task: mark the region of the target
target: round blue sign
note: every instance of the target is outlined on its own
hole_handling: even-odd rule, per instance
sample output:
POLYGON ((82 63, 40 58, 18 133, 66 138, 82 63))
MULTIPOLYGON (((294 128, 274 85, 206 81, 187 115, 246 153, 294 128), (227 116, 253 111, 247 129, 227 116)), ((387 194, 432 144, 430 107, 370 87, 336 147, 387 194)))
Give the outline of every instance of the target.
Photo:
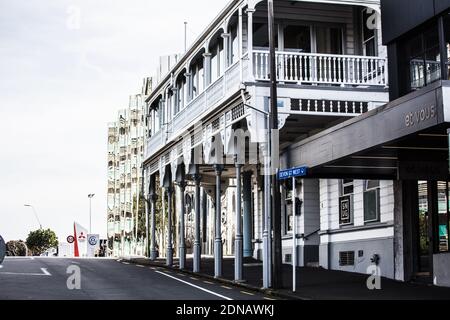
POLYGON ((93 236, 89 237, 88 241, 91 246, 93 246, 97 245, 97 238, 96 236, 93 236))

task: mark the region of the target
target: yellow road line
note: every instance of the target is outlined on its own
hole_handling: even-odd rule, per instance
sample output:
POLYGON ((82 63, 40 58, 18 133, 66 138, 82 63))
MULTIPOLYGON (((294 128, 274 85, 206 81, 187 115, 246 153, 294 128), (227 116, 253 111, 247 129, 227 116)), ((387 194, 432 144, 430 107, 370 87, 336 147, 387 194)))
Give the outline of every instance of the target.
POLYGON ((213 282, 207 281, 203 281, 204 283, 209 284, 215 284, 213 282))
POLYGON ((221 287, 228 290, 232 290, 232 288, 222 285, 221 287))
POLYGON ((254 294, 252 293, 247 292, 243 291, 239 291, 243 294, 250 295, 250 296, 254 296, 254 294))
POLYGON ((267 297, 263 297, 263 299, 268 300, 277 300, 272 298, 267 297))

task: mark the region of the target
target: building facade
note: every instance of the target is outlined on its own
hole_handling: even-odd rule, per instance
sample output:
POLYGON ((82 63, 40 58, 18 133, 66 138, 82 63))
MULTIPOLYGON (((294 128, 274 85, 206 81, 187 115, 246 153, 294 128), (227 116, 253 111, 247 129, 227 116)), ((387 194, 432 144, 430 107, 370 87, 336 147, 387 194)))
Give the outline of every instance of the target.
MULTIPOLYGON (((357 241, 345 244, 345 251, 338 252, 341 263, 352 259, 351 269, 364 256, 366 240, 371 242, 370 250, 377 252, 371 258, 381 268, 381 275, 403 281, 418 280, 441 286, 450 286, 449 223, 449 127, 450 101, 449 80, 450 24, 449 20, 450 2, 446 0, 407 1, 397 0, 382 0, 383 40, 388 49, 390 89, 390 102, 361 116, 329 128, 291 146, 286 157, 292 165, 309 167, 310 176, 342 178, 341 185, 330 189, 323 198, 331 199, 340 197, 339 222, 328 219, 329 224, 342 227, 320 236, 338 240, 350 224, 357 241), (375 202, 374 181, 379 181, 379 205, 373 206, 375 202), (362 188, 355 179, 369 179, 362 188), (364 226, 360 209, 362 202, 364 206, 364 226), (371 222, 378 212, 379 222, 371 222), (366 204, 378 210, 366 210, 366 204), (370 229, 371 237, 366 237, 370 229)), ((325 257, 336 244, 331 240, 327 246, 321 240, 320 257, 325 257)), ((331 207, 326 202, 321 208, 331 207)), ((352 239, 342 239, 345 243, 352 239)))
POLYGON ((145 79, 142 93, 130 96, 128 108, 119 111, 117 121, 108 124, 108 196, 107 200, 108 216, 108 227, 109 255, 115 257, 137 255, 145 255, 146 240, 145 225, 145 206, 142 199, 143 171, 142 166, 144 154, 146 130, 145 119, 145 98, 151 87, 151 79, 145 79))
MULTIPOLYGON (((174 256, 180 257, 180 267, 184 268, 185 254, 193 254, 195 272, 201 270, 201 255, 214 255, 216 278, 222 275, 221 263, 224 256, 236 256, 238 266, 245 256, 261 260, 270 255, 270 227, 276 214, 281 217, 281 246, 283 263, 292 263, 293 233, 296 240, 297 265, 363 273, 367 273, 370 266, 377 266, 384 277, 395 278, 395 226, 394 175, 346 174, 350 168, 331 165, 316 171, 315 164, 304 161, 314 150, 305 155, 298 150, 317 135, 375 113, 389 101, 387 51, 382 38, 379 0, 359 0, 275 1, 276 65, 278 96, 279 130, 275 137, 267 135, 270 94, 269 45, 266 1, 237 0, 230 2, 190 48, 164 76, 146 100, 148 131, 144 161, 149 218, 150 258, 165 257, 171 266, 174 256), (267 145, 270 140, 279 142, 275 152, 280 158, 278 168, 284 169, 307 164, 311 168, 306 179, 296 179, 296 194, 292 192, 292 182, 282 182, 279 191, 271 187, 264 171, 271 160, 267 145), (272 211, 270 194, 281 195, 281 206, 272 211)), ((361 139, 378 131, 374 126, 356 136, 341 136, 336 140, 325 141, 321 148, 332 149, 343 141, 352 141, 356 147, 361 139)), ((366 160, 355 155, 355 162, 366 160)), ((236 280, 242 276, 237 269, 236 280)))

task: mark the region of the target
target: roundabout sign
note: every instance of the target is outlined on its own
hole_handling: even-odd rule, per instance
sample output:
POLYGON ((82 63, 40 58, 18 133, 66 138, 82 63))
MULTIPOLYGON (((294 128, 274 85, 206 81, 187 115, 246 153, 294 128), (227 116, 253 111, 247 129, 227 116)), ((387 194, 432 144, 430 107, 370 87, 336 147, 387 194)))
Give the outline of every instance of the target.
POLYGON ((6 254, 6 246, 5 242, 1 236, 0 237, 0 264, 2 263, 6 254))

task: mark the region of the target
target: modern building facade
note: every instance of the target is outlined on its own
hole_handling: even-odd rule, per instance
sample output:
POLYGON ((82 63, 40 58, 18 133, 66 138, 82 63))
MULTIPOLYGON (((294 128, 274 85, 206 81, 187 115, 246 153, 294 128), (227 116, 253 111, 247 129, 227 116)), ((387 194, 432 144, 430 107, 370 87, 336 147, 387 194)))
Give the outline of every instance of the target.
MULTIPOLYGON (((327 129, 291 146, 288 157, 291 164, 308 166, 310 172, 309 177, 339 177, 344 179, 339 192, 342 197, 351 180, 359 178, 376 180, 393 190, 393 195, 386 194, 380 187, 379 224, 385 224, 382 237, 394 235, 391 241, 386 239, 384 248, 376 248, 378 262, 385 276, 387 271, 397 280, 407 281, 417 279, 441 286, 450 286, 449 223, 449 195, 448 191, 449 169, 449 115, 450 109, 449 72, 450 30, 449 17, 450 1, 412 1, 382 0, 383 41, 388 47, 390 90, 391 102, 364 115, 327 129), (388 269, 383 265, 388 261, 388 269), (392 251, 391 257, 385 255, 392 251)), ((340 220, 348 221, 348 206, 342 204, 349 199, 342 199, 340 220)), ((359 238, 350 251, 351 255, 359 256, 359 250, 364 245, 359 238)), ((353 221, 358 219, 356 211, 361 204, 353 194, 353 221)), ((374 226, 369 220, 357 233, 361 233, 374 226)), ((373 201, 369 195, 362 201, 369 203, 373 201)), ((326 250, 321 243, 321 258, 326 250)), ((374 216, 371 210, 367 213, 369 218, 374 216)), ((368 182, 365 190, 370 190, 368 182)))
POLYGON ((143 171, 142 167, 146 132, 145 119, 145 98, 151 89, 151 79, 146 79, 141 94, 130 96, 128 109, 119 110, 117 121, 108 124, 108 197, 107 201, 108 215, 108 230, 109 254, 115 257, 145 254, 145 206, 142 199, 143 171))
MULTIPOLYGON (((310 172, 307 179, 297 180, 297 194, 292 195, 290 183, 282 183, 279 190, 273 190, 264 173, 269 163, 268 140, 279 141, 275 153, 280 156, 280 169, 304 164, 296 151, 303 141, 334 126, 362 117, 368 112, 375 112, 389 100, 388 85, 387 50, 382 41, 379 0, 360 0, 274 1, 276 34, 276 68, 278 83, 279 132, 270 138, 267 134, 270 94, 269 45, 266 1, 250 0, 235 0, 230 2, 154 89, 147 99, 148 134, 144 161, 150 226, 150 257, 164 256, 170 266, 174 255, 180 257, 180 268, 184 267, 185 254, 193 252, 195 273, 201 270, 201 255, 215 255, 215 277, 222 276, 221 262, 225 255, 236 255, 236 280, 241 280, 240 266, 244 256, 263 260, 265 268, 270 268, 267 257, 270 253, 270 226, 275 214, 281 216, 282 258, 285 263, 292 262, 293 222, 296 218, 297 257, 299 265, 366 273, 369 265, 378 264, 383 275, 394 279, 394 181, 362 175, 347 179, 345 175, 310 172), (281 193, 281 207, 271 210, 271 194, 281 193), (298 214, 293 217, 294 205, 298 214), (344 209, 343 203, 351 204, 344 209)), ((358 144, 358 136, 340 137, 358 144)), ((364 134, 373 134, 375 129, 370 129, 364 134)))

